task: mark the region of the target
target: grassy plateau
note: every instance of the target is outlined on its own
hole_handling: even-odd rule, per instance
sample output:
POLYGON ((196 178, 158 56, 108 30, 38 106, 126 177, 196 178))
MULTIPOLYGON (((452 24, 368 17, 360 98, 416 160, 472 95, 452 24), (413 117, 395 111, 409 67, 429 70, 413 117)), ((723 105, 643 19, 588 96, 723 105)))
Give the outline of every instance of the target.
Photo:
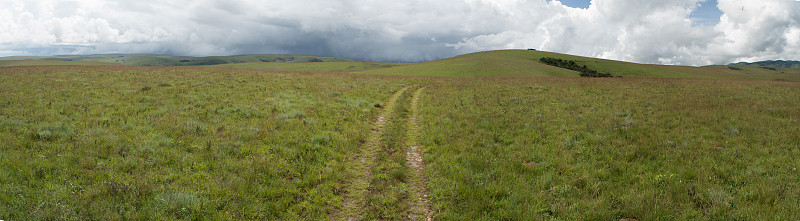
POLYGON ((65 66, 3 68, 0 72, 0 177, 0 218, 7 220, 31 220, 160 219, 166 217, 178 219, 316 219, 325 217, 341 204, 342 184, 348 176, 343 173, 346 154, 356 151, 366 137, 379 106, 395 90, 412 80, 389 77, 366 77, 350 75, 312 74, 275 74, 256 72, 212 71, 201 69, 65 66))
POLYGON ((205 66, 203 67, 217 68, 240 69, 265 70, 276 71, 315 72, 351 72, 372 70, 399 66, 410 65, 403 63, 384 63, 362 62, 295 62, 291 63, 287 62, 252 62, 248 63, 224 64, 217 65, 205 66))
MULTIPOLYGON (((254 55, 227 63, 187 67, 142 67, 106 60, 132 57, 150 64, 160 56, 102 55, 44 60, 24 57, 0 61, 0 220, 622 220, 799 220, 800 216, 800 85, 800 69, 770 68, 747 65, 694 67, 639 64, 527 50, 505 50, 475 53, 418 64, 367 63, 338 58, 254 55), (544 57, 574 61, 581 66, 622 77, 603 78, 578 77, 580 73, 539 62, 544 57)), ((199 63, 200 58, 182 57, 174 62, 199 63)))
POLYGON ((800 86, 795 83, 711 80, 544 78, 507 78, 509 79, 452 80, 432 85, 426 92, 436 96, 425 96, 422 102, 422 146, 426 148, 431 197, 441 220, 492 220, 514 219, 525 220, 606 220, 633 217, 644 220, 797 220, 800 209, 800 128, 800 86))
POLYGON ((106 55, 74 55, 52 56, 16 56, 0 58, 0 65, 4 61, 32 61, 55 62, 55 64, 68 65, 62 62, 72 62, 77 65, 77 62, 87 62, 113 64, 119 64, 137 66, 206 66, 224 64, 232 64, 254 62, 270 62, 283 63, 306 62, 351 62, 355 60, 343 58, 323 56, 295 55, 245 55, 223 56, 198 57, 178 56, 174 56, 158 54, 108 54, 106 55))

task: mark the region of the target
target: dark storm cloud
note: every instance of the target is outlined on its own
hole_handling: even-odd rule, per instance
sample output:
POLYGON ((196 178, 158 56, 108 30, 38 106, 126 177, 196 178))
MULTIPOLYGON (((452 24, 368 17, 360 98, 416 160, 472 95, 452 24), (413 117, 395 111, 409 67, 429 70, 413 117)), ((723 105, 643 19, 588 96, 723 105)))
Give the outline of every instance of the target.
POLYGON ((751 1, 741 0, 719 0, 719 8, 723 13, 718 24, 697 26, 691 15, 702 0, 641 1, 637 0, 593 0, 589 8, 573 8, 562 5, 559 1, 535 0, 446 0, 434 1, 308 0, 304 1, 210 0, 188 1, 158 0, 125 1, 121 0, 43 1, 8 0, 0 2, 0 40, 0 55, 27 54, 45 55, 51 54, 122 53, 142 52, 197 56, 266 53, 320 54, 372 61, 427 61, 475 51, 511 48, 533 48, 581 55, 648 63, 700 65, 748 60, 775 59, 800 59, 800 10, 796 1, 780 0, 751 1))

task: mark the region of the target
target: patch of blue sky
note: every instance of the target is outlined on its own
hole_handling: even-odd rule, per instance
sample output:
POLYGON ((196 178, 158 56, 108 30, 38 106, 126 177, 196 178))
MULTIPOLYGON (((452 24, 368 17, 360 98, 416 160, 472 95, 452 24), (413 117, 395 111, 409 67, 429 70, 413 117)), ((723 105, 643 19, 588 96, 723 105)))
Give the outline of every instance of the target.
POLYGON ((705 0, 707 1, 700 2, 698 7, 689 15, 692 20, 694 25, 699 26, 714 26, 720 22, 720 17, 723 13, 719 9, 717 6, 717 0, 705 0))
POLYGON ((574 8, 580 8, 584 9, 589 8, 591 1, 592 0, 559 0, 563 5, 574 8))
MULTIPOLYGON (((690 19, 692 19, 694 25, 701 26, 714 26, 720 22, 720 17, 722 13, 717 7, 717 0, 707 0, 699 3, 699 7, 696 8, 690 15, 690 19)), ((591 4, 591 0, 558 0, 564 5, 569 7, 587 9, 591 4)))

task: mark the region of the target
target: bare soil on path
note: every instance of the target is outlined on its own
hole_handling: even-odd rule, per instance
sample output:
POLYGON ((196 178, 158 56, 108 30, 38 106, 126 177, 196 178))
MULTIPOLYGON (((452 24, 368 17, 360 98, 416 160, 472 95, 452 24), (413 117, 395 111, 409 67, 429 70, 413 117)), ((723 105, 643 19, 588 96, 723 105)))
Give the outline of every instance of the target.
POLYGON ((428 199, 428 191, 425 185, 427 178, 424 173, 424 169, 423 152, 418 142, 420 134, 419 128, 417 123, 417 119, 419 111, 419 101, 425 86, 416 90, 412 95, 410 106, 410 115, 407 120, 407 126, 406 147, 407 145, 406 160, 407 164, 413 172, 410 181, 413 187, 413 196, 411 206, 411 211, 408 217, 412 220, 423 220, 427 221, 432 220, 432 214, 430 205, 428 199))
POLYGON ((360 152, 352 158, 352 164, 349 168, 350 182, 345 189, 345 195, 341 210, 333 218, 337 220, 362 220, 364 215, 368 212, 366 204, 368 195, 376 189, 371 187, 372 169, 388 162, 375 162, 384 144, 381 139, 384 134, 384 128, 393 122, 405 123, 405 135, 402 146, 405 151, 405 166, 410 172, 409 179, 405 182, 408 186, 408 198, 402 203, 409 206, 408 214, 403 216, 410 220, 422 220, 427 221, 432 220, 433 215, 430 203, 428 199, 429 191, 426 186, 427 180, 424 170, 423 150, 419 143, 420 131, 417 120, 419 113, 420 98, 426 87, 418 88, 413 92, 407 105, 409 111, 404 119, 391 119, 404 115, 395 113, 400 107, 397 103, 412 86, 407 86, 395 92, 384 105, 382 111, 373 125, 372 131, 360 152))
POLYGON ((362 149, 359 157, 350 168, 354 177, 346 189, 346 194, 342 208, 335 220, 360 220, 363 213, 365 198, 368 193, 371 175, 371 169, 375 164, 375 158, 381 147, 381 138, 385 124, 391 120, 388 119, 394 115, 397 100, 412 86, 407 86, 395 92, 383 106, 383 111, 379 115, 378 119, 373 124, 372 131, 362 149))

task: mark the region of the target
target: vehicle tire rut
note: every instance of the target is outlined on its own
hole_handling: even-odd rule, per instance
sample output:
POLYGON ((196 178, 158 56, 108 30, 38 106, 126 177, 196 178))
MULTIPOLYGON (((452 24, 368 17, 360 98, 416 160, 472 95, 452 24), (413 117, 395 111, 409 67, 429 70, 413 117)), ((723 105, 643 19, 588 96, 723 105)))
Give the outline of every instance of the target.
POLYGON ((360 220, 362 215, 365 213, 364 208, 365 199, 368 194, 370 182, 372 175, 371 169, 375 166, 375 159, 382 145, 381 139, 386 123, 391 121, 389 118, 393 116, 397 100, 412 86, 406 86, 393 94, 383 107, 383 111, 379 114, 378 119, 373 123, 372 130, 366 142, 362 148, 360 155, 349 169, 351 170, 353 177, 350 183, 346 188, 346 194, 344 199, 342 208, 335 220, 360 220))
POLYGON ((409 215, 409 219, 414 220, 423 220, 428 221, 432 220, 432 212, 428 197, 429 192, 426 187, 427 178, 424 172, 424 165, 422 148, 420 147, 419 140, 420 133, 417 121, 419 113, 419 101, 423 91, 427 87, 423 87, 416 90, 412 95, 411 101, 409 105, 410 113, 406 123, 407 128, 406 143, 406 162, 413 173, 409 182, 413 190, 411 206, 411 210, 409 215))

